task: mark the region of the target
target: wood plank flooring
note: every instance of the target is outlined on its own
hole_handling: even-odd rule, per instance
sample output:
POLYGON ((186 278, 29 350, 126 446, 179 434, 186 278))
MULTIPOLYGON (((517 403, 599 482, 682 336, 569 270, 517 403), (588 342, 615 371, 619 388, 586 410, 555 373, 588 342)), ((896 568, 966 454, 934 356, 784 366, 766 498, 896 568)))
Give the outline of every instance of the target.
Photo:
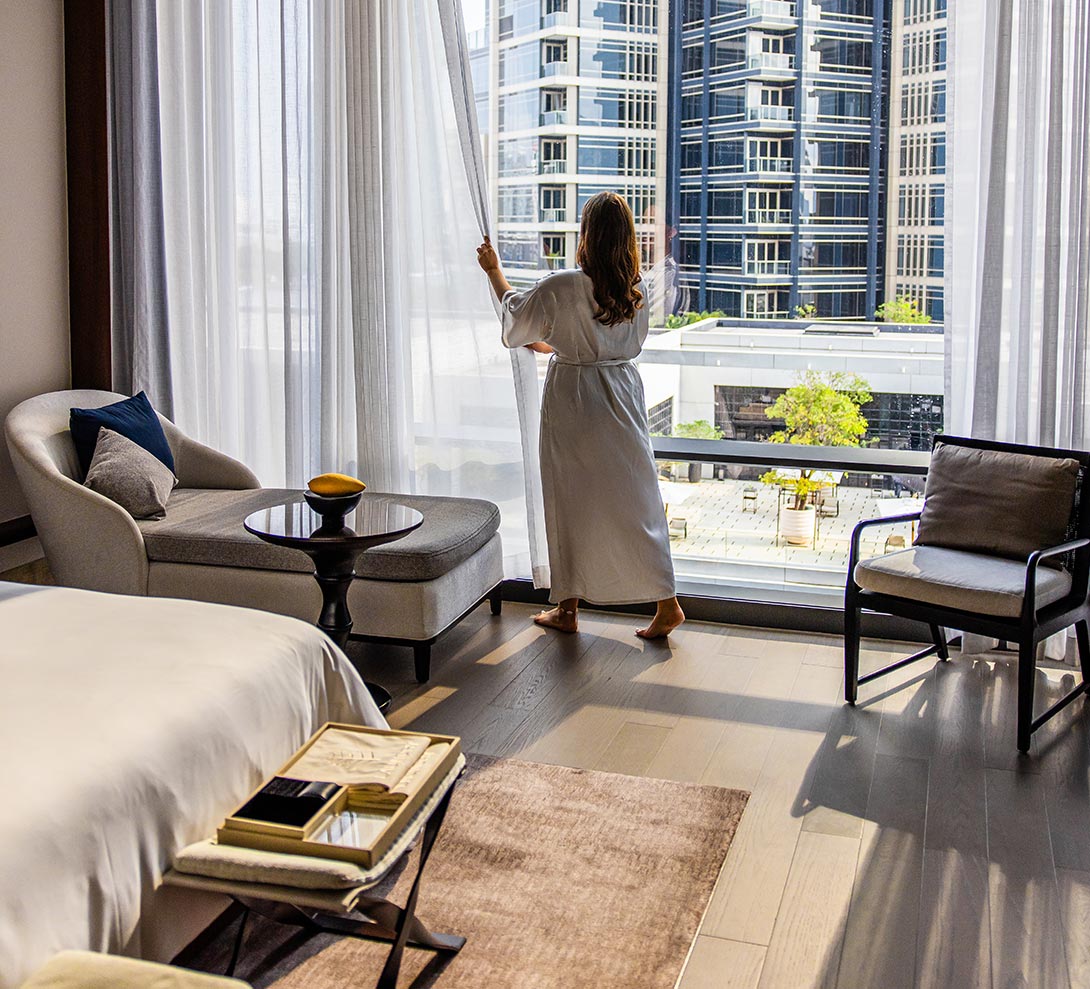
MULTIPOLYGON (((436 647, 431 684, 414 684, 410 651, 352 644, 351 653, 363 672, 394 692, 393 726, 460 733, 468 750, 580 767, 745 788, 753 792, 681 980, 679 989, 969 989, 1090 987, 1090 840, 1090 715, 1079 700, 1038 733, 1029 759, 1014 752, 1014 668, 1009 652, 954 658, 946 665, 924 660, 864 688, 857 708, 843 706, 839 643, 835 638, 690 623, 663 646, 635 638, 636 618, 587 612, 578 636, 563 636, 530 626, 531 608, 507 603, 499 619, 479 608, 436 647)), ((1070 684, 1071 670, 1041 672, 1037 705, 1049 704, 1070 684)), ((898 643, 869 642, 861 662, 872 669, 903 649, 898 643)))

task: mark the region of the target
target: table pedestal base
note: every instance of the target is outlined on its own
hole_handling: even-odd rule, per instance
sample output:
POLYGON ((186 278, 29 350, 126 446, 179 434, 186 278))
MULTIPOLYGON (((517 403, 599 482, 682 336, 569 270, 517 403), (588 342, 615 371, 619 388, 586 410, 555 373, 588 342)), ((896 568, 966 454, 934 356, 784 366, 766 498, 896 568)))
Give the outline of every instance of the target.
MULTIPOLYGON (((353 625, 347 602, 348 591, 356 575, 353 568, 356 554, 327 550, 311 553, 315 566, 314 577, 322 592, 323 604, 317 624, 341 650, 345 650, 353 625)), ((386 713, 392 702, 392 697, 388 690, 379 684, 367 681, 366 685, 380 712, 386 713)))

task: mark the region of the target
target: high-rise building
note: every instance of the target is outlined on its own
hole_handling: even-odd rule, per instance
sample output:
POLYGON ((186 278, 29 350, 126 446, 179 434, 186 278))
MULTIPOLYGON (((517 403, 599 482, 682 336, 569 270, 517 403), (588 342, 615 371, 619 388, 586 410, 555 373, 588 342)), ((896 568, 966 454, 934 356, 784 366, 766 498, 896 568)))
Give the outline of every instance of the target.
POLYGON ((672 102, 677 111, 671 124, 670 221, 678 230, 675 246, 681 288, 688 288, 689 307, 749 318, 786 317, 801 311, 825 318, 870 318, 883 288, 884 185, 890 0, 676 0, 672 5, 672 102))
POLYGON ((890 150, 885 293, 888 299, 904 296, 914 299, 921 310, 940 323, 944 318, 943 278, 944 264, 944 178, 946 167, 946 63, 947 59, 946 0, 896 0, 892 16, 892 50, 900 55, 891 64, 890 150))
MULTIPOLYGON (((490 99, 493 52, 489 28, 485 27, 470 32, 467 39, 470 61, 470 67, 475 99, 475 105, 479 134, 482 140, 484 152, 487 158, 491 128, 491 103, 490 99)), ((487 19, 488 4, 485 5, 485 15, 487 19)))
POLYGON ((550 269, 574 266, 581 205, 592 195, 606 189, 622 193, 633 207, 645 260, 652 260, 662 252, 663 238, 662 212, 666 187, 665 150, 667 119, 666 62, 669 32, 666 0, 492 0, 487 20, 494 56, 489 99, 487 155, 496 202, 498 252, 512 281, 527 281, 550 269))

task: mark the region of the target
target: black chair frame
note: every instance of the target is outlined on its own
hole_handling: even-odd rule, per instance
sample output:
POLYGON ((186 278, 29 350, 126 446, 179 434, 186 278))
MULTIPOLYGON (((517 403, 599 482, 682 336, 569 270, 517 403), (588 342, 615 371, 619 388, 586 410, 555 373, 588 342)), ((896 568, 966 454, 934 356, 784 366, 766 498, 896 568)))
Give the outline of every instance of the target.
POLYGON ((939 435, 933 441, 973 448, 1077 460, 1081 464, 1066 539, 1062 544, 1033 551, 1026 560, 1026 582, 1021 613, 1017 618, 990 616, 867 591, 857 585, 854 578, 862 534, 868 527, 920 520, 921 512, 861 521, 853 529, 845 594, 845 701, 855 705, 859 686, 928 656, 937 655, 941 662, 950 659, 942 628, 948 627, 1018 644, 1017 745, 1020 752, 1028 752, 1032 733, 1080 695, 1090 691, 1090 604, 1087 597, 1090 574, 1090 453, 939 435), (862 611, 884 613, 928 624, 932 645, 876 671, 859 676, 860 623, 862 611), (1082 682, 1038 717, 1033 717, 1037 645, 1047 637, 1075 625, 1082 682), (1066 597, 1040 608, 1036 606, 1036 575, 1040 564, 1058 559, 1072 576, 1072 588, 1066 597))

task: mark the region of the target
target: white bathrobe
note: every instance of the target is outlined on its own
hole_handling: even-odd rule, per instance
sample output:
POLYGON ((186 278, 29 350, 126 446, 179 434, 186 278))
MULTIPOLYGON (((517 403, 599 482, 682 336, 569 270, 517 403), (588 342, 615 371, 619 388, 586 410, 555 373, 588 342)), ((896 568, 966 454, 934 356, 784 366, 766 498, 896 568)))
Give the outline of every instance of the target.
POLYGON ((540 456, 551 582, 550 601, 577 598, 601 605, 658 601, 675 595, 668 529, 648 429, 643 383, 634 361, 648 333, 648 306, 637 311, 634 321, 610 327, 596 321, 592 281, 579 268, 551 273, 525 292, 507 292, 503 298, 503 342, 510 348, 543 341, 554 349, 545 383, 541 417, 540 456))

